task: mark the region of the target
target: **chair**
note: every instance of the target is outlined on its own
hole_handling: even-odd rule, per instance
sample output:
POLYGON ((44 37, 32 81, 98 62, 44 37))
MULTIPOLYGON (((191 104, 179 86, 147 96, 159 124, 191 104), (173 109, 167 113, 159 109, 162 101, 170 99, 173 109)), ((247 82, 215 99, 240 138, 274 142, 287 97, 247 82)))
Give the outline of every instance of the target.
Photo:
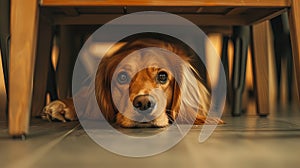
MULTIPOLYGON (((177 13, 199 25, 252 25, 274 17, 285 11, 289 11, 289 19, 291 28, 291 32, 293 51, 293 56, 295 64, 296 74, 300 75, 300 20, 300 2, 296 0, 262 0, 258 3, 253 0, 195 0, 181 1, 177 0, 167 1, 152 0, 138 1, 133 0, 123 1, 109 0, 105 1, 85 0, 69 0, 63 1, 51 0, 35 1, 11 0, 11 55, 9 76, 10 81, 9 86, 9 133, 13 136, 21 137, 28 133, 30 108, 33 88, 32 86, 34 75, 33 70, 35 65, 35 59, 42 59, 41 63, 45 65, 48 55, 46 54, 42 56, 39 53, 35 58, 36 39, 39 38, 37 33, 38 25, 48 27, 55 25, 68 25, 103 24, 108 21, 124 14, 124 6, 127 13, 141 10, 160 10, 170 12, 177 13), (46 19, 42 23, 38 21, 42 18, 46 19), (16 105, 17 101, 21 104, 16 105)), ((259 34, 259 29, 265 29, 264 23, 253 27, 253 49, 255 57, 254 61, 256 82, 257 103, 257 107, 260 114, 269 113, 268 68, 268 61, 266 53, 264 34, 259 34)), ((51 29, 41 29, 47 35, 45 40, 50 41, 51 29)), ((48 52, 49 47, 48 42, 44 42, 48 52)), ((300 85, 300 77, 297 81, 298 88, 300 85)))
MULTIPOLYGON (((249 26, 233 26, 233 32, 231 36, 225 35, 223 37, 222 55, 221 57, 224 67, 228 84, 228 91, 227 97, 228 101, 231 105, 231 112, 232 116, 240 116, 242 112, 242 96, 244 91, 245 83, 246 68, 248 53, 248 46, 250 45, 250 41, 254 39, 251 34, 252 28, 249 26), (228 40, 232 40, 233 44, 234 51, 233 62, 232 76, 232 80, 229 79, 229 72, 228 57, 227 53, 228 53, 228 40)), ((267 111, 257 111, 258 115, 265 117, 270 113, 267 111)), ((255 59, 255 52, 252 46, 252 59, 255 59)), ((254 64, 252 69, 255 69, 254 64)), ((263 31, 265 30, 260 30, 263 31)))

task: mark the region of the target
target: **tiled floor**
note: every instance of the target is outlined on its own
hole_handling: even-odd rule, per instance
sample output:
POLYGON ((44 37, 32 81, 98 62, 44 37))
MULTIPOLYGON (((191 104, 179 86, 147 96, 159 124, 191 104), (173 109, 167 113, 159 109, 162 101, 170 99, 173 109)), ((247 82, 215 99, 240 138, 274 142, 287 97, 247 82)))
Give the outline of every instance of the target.
POLYGON ((33 119, 30 134, 27 140, 23 141, 10 139, 7 135, 6 123, 2 122, 0 132, 0 167, 3 168, 9 167, 24 168, 38 167, 36 168, 70 167, 74 168, 79 167, 124 167, 128 168, 135 167, 151 168, 170 167, 194 168, 198 167, 207 168, 213 167, 224 168, 254 168, 266 167, 278 168, 289 167, 287 168, 299 167, 300 163, 300 111, 298 107, 284 109, 276 108, 277 112, 273 111, 269 117, 265 118, 261 118, 251 115, 234 118, 227 114, 223 118, 227 123, 219 126, 208 140, 203 143, 198 143, 198 137, 201 127, 192 128, 185 138, 173 148, 161 154, 150 157, 142 158, 132 158, 120 156, 109 152, 93 142, 77 122, 64 123, 54 122, 50 123, 37 119, 33 119))

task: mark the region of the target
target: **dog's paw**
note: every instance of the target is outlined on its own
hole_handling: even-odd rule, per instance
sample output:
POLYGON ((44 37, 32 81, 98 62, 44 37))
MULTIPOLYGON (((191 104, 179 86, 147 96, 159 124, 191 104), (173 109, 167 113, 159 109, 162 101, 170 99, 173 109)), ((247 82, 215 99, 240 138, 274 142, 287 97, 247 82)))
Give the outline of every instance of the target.
POLYGON ((41 116, 42 118, 49 121, 56 120, 63 121, 61 122, 72 121, 77 120, 77 117, 72 100, 57 100, 50 103, 44 107, 41 116))

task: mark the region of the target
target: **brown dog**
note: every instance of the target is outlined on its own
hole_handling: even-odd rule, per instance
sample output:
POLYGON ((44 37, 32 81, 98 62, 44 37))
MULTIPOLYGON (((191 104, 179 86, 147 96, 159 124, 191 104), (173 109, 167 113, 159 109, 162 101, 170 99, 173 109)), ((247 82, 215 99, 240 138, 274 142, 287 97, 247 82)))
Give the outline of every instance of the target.
MULTIPOLYGON (((127 43, 112 55, 104 57, 99 65, 95 80, 95 93, 97 101, 103 115, 108 122, 117 124, 123 127, 164 127, 174 122, 201 124, 205 123, 210 101, 209 92, 199 74, 201 70, 193 65, 193 61, 199 59, 192 50, 180 41, 170 37, 157 38, 145 37, 128 38, 127 43)), ((73 104, 71 99, 53 101, 44 108, 43 112, 48 119, 54 118, 63 121, 77 119, 73 104)), ((100 118, 98 113, 83 113, 83 117, 91 119, 96 119, 100 118)), ((221 120, 215 119, 210 121, 222 123, 221 120)))

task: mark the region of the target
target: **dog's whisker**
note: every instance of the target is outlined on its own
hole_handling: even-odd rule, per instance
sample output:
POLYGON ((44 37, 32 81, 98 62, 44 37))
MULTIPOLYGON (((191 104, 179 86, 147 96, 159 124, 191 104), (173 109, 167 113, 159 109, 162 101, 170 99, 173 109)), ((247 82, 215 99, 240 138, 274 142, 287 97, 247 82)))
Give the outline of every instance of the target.
POLYGON ((174 121, 175 126, 176 126, 179 131, 181 135, 185 135, 184 134, 180 127, 179 128, 179 123, 178 125, 176 121, 174 121))
MULTIPOLYGON (((183 132, 179 126, 179 125, 176 120, 177 119, 173 119, 169 113, 167 113, 167 116, 169 120, 173 123, 174 123, 174 124, 177 128, 181 135, 184 135, 183 132)), ((167 112, 175 112, 172 110, 166 109, 167 112)))

